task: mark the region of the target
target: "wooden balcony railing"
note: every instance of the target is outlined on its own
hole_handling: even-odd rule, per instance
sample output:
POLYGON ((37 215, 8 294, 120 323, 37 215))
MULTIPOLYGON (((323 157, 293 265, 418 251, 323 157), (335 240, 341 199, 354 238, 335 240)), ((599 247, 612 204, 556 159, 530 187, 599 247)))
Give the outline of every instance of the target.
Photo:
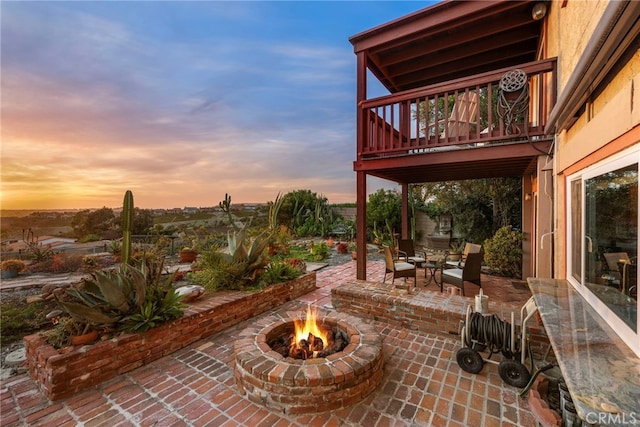
POLYGON ((556 101, 556 58, 498 70, 387 96, 363 101, 358 105, 361 109, 358 140, 358 158, 383 157, 393 155, 422 153, 460 146, 470 147, 480 144, 535 140, 543 139, 545 126, 548 116, 556 101), (501 93, 499 84, 505 73, 520 70, 525 73, 515 73, 521 80, 522 90, 501 93), (511 112, 505 101, 511 106, 520 101, 511 112))

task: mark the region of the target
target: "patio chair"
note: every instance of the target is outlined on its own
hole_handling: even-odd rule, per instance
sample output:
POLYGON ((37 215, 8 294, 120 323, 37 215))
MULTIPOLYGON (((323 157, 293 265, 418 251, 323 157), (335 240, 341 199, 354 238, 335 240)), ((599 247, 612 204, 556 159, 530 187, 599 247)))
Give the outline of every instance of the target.
POLYGON ((628 295, 637 294, 637 282, 635 271, 637 271, 636 258, 630 258, 627 252, 618 252, 614 253, 604 253, 603 255, 606 261, 609 272, 615 279, 614 279, 613 283, 619 286, 622 292, 628 295), (629 272, 634 272, 633 275, 629 272))
MULTIPOLYGON (((422 251, 415 251, 414 241, 411 239, 398 239, 398 253, 404 257, 405 261, 416 265, 416 269, 417 267, 424 268, 424 264, 427 260, 426 252, 422 251)), ((426 267, 425 269, 425 278, 426 276, 426 267)))
POLYGON ((473 92, 459 94, 456 99, 450 117, 449 117, 446 131, 442 132, 441 138, 469 137, 473 125, 477 125, 478 110, 479 104, 479 98, 477 93, 473 92))
POLYGON ((383 280, 385 284, 387 274, 391 273, 393 274, 392 283, 393 284, 396 278, 406 278, 414 278, 414 287, 416 284, 416 272, 417 270, 416 265, 407 261, 403 261, 399 259, 394 259, 390 246, 383 246, 385 258, 385 272, 383 280))
POLYGON ((479 99, 477 92, 464 92, 458 94, 455 99, 452 110, 446 121, 444 120, 438 120, 433 122, 428 125, 428 138, 435 137, 442 139, 461 137, 468 138, 472 130, 472 126, 478 125, 479 99))
POLYGON ((627 252, 617 252, 615 253, 604 253, 603 255, 607 264, 608 269, 610 274, 617 275, 618 280, 620 277, 620 273, 618 265, 618 262, 629 263, 630 259, 627 252))
POLYGON ((461 289, 463 295, 465 295, 464 288, 464 282, 470 282, 476 284, 481 288, 481 267, 483 259, 482 252, 470 253, 467 255, 464 267, 460 268, 443 269, 441 272, 440 290, 443 291, 443 284, 448 283, 452 284, 461 289))
POLYGON ((467 256, 471 253, 480 253, 482 249, 482 246, 478 244, 466 243, 461 258, 458 260, 447 259, 450 255, 445 256, 445 264, 444 268, 460 268, 464 267, 467 256))

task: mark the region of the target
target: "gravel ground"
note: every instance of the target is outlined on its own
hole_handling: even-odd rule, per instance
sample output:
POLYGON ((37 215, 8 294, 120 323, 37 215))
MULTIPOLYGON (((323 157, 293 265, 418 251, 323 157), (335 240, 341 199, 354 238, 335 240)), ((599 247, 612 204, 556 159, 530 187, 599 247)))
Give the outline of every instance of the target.
MULTIPOLYGON (((24 372, 26 368, 22 366, 9 365, 6 361, 6 356, 16 351, 20 351, 24 349, 23 341, 17 341, 0 347, 0 367, 2 371, 2 379, 24 372)), ((0 293, 0 299, 3 303, 12 302, 24 302, 28 296, 37 295, 41 293, 40 287, 26 287, 21 289, 2 290, 0 293)), ((321 261, 327 263, 329 267, 345 264, 352 261, 351 254, 339 254, 334 247, 332 248, 328 259, 321 261)), ((368 260, 384 260, 383 255, 377 251, 376 247, 370 245, 368 249, 368 260)))
MULTIPOLYGON (((8 344, 3 344, 0 350, 0 379, 4 379, 27 371, 25 366, 7 362, 7 356, 10 355, 12 360, 17 351, 24 351, 24 346, 22 340, 19 341, 15 341, 8 344)), ((25 301, 28 296, 37 295, 41 292, 39 287, 32 287, 23 289, 3 290, 0 294, 0 300, 3 304, 13 302, 20 303, 25 301)))

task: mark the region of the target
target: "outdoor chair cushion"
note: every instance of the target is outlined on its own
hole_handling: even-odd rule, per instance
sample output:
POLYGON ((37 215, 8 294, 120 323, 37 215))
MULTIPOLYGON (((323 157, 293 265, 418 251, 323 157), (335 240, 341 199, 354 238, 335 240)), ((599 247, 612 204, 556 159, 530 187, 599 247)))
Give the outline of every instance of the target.
POLYGON ((414 264, 409 263, 405 262, 394 262, 395 268, 396 271, 401 271, 410 270, 415 268, 414 264))
POLYGON ((463 269, 459 268, 452 268, 446 270, 446 276, 460 280, 462 280, 463 274, 463 269))

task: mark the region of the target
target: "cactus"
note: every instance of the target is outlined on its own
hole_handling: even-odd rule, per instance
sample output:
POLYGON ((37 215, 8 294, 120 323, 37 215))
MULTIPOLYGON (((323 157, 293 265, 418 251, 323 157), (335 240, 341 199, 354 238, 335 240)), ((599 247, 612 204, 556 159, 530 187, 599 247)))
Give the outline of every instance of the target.
POLYGON ((269 212, 268 216, 269 222, 269 229, 273 232, 277 231, 278 225, 278 217, 279 211, 284 201, 284 196, 283 198, 279 192, 278 194, 273 202, 269 203, 269 212))
POLYGON ((122 227, 123 231, 122 250, 122 263, 126 265, 129 264, 131 257, 131 233, 133 221, 134 205, 132 191, 127 190, 124 197, 123 208, 123 214, 122 227))
POLYGON ((231 196, 226 193, 225 194, 225 200, 220 202, 219 201, 219 206, 223 212, 227 214, 229 224, 233 227, 234 231, 236 232, 240 231, 240 229, 236 224, 235 220, 232 215, 231 212, 231 196))

